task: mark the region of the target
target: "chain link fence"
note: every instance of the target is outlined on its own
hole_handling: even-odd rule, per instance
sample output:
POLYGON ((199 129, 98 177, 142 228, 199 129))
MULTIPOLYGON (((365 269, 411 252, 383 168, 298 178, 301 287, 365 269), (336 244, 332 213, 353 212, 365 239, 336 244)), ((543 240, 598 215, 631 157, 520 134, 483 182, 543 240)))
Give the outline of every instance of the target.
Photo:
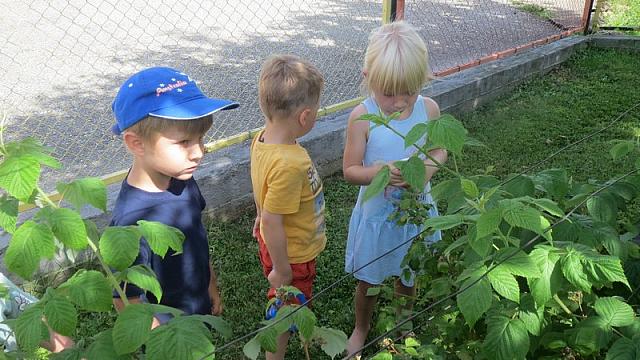
MULTIPOLYGON (((101 176, 125 169, 130 163, 130 158, 119 139, 111 134, 109 130, 113 122, 110 105, 120 83, 133 73, 149 66, 169 66, 183 70, 196 80, 205 93, 211 96, 233 99, 241 103, 240 109, 216 114, 208 140, 215 141, 261 126, 263 122, 257 102, 257 78, 260 66, 266 57, 275 53, 292 53, 309 59, 321 69, 326 79, 326 87, 321 102, 324 107, 360 96, 361 64, 370 31, 382 23, 382 1, 281 0, 266 2, 255 0, 146 1, 140 0, 0 0, 0 37, 5 45, 0 50, 0 72, 5 75, 0 85, 0 110, 9 115, 5 139, 10 140, 33 136, 52 148, 64 164, 63 169, 47 173, 43 187, 48 191, 53 190, 55 183, 83 176, 101 176)), ((584 0, 433 0, 429 1, 407 1, 404 10, 406 20, 417 26, 428 43, 433 70, 437 72, 506 49, 511 48, 579 26, 584 0)))

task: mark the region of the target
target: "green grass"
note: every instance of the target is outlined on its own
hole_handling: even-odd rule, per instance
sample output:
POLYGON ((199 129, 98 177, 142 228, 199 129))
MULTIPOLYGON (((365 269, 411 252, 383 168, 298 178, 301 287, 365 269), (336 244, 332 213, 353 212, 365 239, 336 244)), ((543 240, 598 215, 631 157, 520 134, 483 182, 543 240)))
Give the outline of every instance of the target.
POLYGON ((542 6, 537 4, 530 4, 523 1, 514 0, 512 3, 514 6, 520 10, 548 20, 552 18, 552 14, 549 10, 542 6))
MULTIPOLYGON (((533 80, 519 87, 506 96, 479 110, 461 117, 470 134, 486 144, 488 148, 470 148, 457 163, 463 174, 475 174, 493 166, 493 174, 502 177, 543 159, 556 150, 603 127, 632 105, 640 102, 640 92, 637 87, 640 82, 640 54, 608 50, 590 49, 576 54, 560 68, 541 78, 533 80)), ((232 324, 235 339, 257 328, 263 316, 268 283, 262 274, 257 255, 258 247, 251 235, 254 213, 249 213, 231 222, 213 222, 208 225, 210 244, 224 300, 224 318, 232 324)), ((612 139, 630 139, 640 126, 640 111, 634 111, 617 125, 585 142, 560 154, 537 170, 554 167, 564 167, 576 180, 597 179, 608 179, 631 169, 631 165, 624 161, 612 162, 608 153, 612 139)), ((344 275, 344 250, 350 213, 356 199, 357 187, 347 184, 338 176, 325 180, 326 212, 328 239, 327 248, 318 258, 318 275, 315 292, 326 287, 344 275)), ((336 328, 350 334, 353 324, 353 298, 354 280, 350 277, 314 301, 314 310, 320 326, 336 328)), ((113 322, 113 316, 83 316, 78 338, 94 332, 113 322)), ((218 359, 243 359, 242 349, 246 340, 217 354, 218 359)), ((297 342, 291 342, 288 359, 303 359, 304 355, 297 342)), ((634 204, 628 214, 637 222, 640 215, 640 204, 634 204)), ((326 358, 316 346, 312 352, 312 359, 326 358)), ((222 346, 226 340, 215 338, 217 346, 222 346)), ((440 173, 434 183, 445 177, 440 173)), ((422 323, 426 319, 419 319, 416 324, 422 323)))
MULTIPOLYGON (((603 14, 603 24, 607 26, 638 27, 640 27, 640 1, 636 0, 608 0, 607 5, 603 14)), ((630 32, 626 32, 634 35, 640 35, 640 31, 632 31, 630 32)))

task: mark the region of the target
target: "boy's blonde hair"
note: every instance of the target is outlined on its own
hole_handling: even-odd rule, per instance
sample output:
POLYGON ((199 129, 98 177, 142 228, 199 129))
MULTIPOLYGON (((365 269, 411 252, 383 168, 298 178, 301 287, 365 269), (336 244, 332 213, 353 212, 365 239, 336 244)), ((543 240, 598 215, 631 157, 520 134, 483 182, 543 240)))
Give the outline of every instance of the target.
POLYGON ((260 72, 258 93, 260 107, 263 113, 268 120, 276 118, 286 118, 292 115, 303 106, 314 106, 318 104, 324 83, 324 78, 318 69, 309 62, 294 55, 276 55, 268 58, 264 63, 260 72))
POLYGON ((152 116, 149 116, 133 125, 124 131, 130 131, 135 133, 145 141, 149 141, 155 138, 153 137, 163 132, 170 128, 176 128, 184 132, 189 136, 196 135, 204 135, 209 130, 212 125, 213 120, 211 114, 203 117, 189 120, 177 120, 160 118, 152 116))
POLYGON ((389 95, 418 94, 427 81, 433 79, 428 63, 428 55, 426 45, 413 26, 402 21, 398 21, 384 25, 373 31, 369 37, 369 43, 366 51, 364 63, 365 78, 363 82, 364 91, 380 91, 389 95))

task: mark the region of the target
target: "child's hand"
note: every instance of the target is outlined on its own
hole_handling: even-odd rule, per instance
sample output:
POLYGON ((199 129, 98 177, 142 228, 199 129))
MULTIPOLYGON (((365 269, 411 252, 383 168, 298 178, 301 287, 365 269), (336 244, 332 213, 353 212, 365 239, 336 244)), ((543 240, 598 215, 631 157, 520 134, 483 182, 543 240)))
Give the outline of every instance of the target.
POLYGON ((283 271, 277 271, 275 267, 269 274, 267 278, 270 284, 270 286, 276 289, 283 286, 291 284, 292 280, 292 271, 290 265, 283 271))
POLYGON ((401 173, 400 169, 396 168, 393 163, 389 163, 388 165, 390 169, 390 176, 389 185, 395 186, 397 187, 408 188, 409 186, 404 180, 401 173))
POLYGON ((260 216, 257 216, 254 223, 252 234, 254 238, 258 238, 258 236, 260 232, 260 216))

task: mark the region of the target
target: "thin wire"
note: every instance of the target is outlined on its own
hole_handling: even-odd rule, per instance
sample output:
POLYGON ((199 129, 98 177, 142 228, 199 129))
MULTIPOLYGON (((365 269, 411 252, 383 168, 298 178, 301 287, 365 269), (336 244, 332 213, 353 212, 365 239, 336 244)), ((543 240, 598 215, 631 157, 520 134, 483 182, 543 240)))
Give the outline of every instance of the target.
MULTIPOLYGON (((208 356, 212 355, 216 352, 220 352, 224 350, 238 342, 248 338, 282 321, 296 313, 300 308, 336 286, 350 276, 389 254, 401 247, 414 240, 425 233, 427 228, 413 237, 403 242, 397 246, 375 258, 357 269, 343 276, 317 293, 305 302, 285 316, 268 325, 262 327, 233 340, 216 349, 202 358, 203 360, 208 356)), ((499 185, 504 185, 523 175, 530 170, 538 166, 556 156, 569 148, 581 143, 611 127, 632 110, 640 106, 640 102, 634 105, 618 116, 606 126, 562 148, 540 161, 529 166, 521 173, 505 180, 499 185)))
MULTIPOLYGON (((366 344, 354 353, 346 356, 342 360, 347 360, 352 358, 369 346, 376 343, 383 338, 403 325, 436 306, 462 293, 470 288, 483 279, 498 266, 515 256, 520 251, 514 251, 513 253, 493 265, 479 277, 467 286, 461 288, 455 292, 433 303, 429 306, 404 320, 399 323, 391 329, 366 344)), ((545 229, 543 230, 543 234, 547 232, 559 224, 565 221, 579 208, 596 195, 615 184, 621 180, 635 173, 639 172, 639 169, 635 169, 623 175, 614 181, 603 186, 589 195, 566 214, 559 220, 545 229)), ((522 250, 531 245, 543 235, 539 234, 517 249, 522 250)))

